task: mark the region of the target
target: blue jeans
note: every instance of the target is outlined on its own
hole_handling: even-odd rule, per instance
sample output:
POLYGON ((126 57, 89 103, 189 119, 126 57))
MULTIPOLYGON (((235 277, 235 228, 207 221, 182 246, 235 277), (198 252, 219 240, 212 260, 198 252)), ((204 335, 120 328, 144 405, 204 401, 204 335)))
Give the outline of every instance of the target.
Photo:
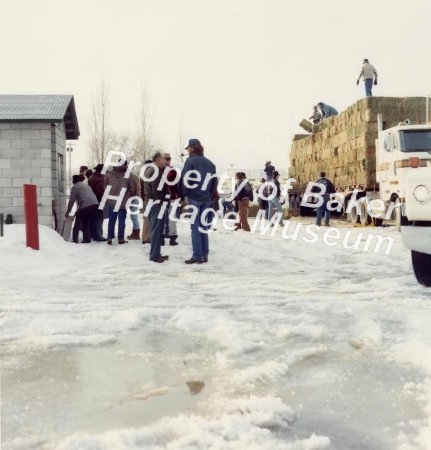
POLYGON ((193 252, 192 257, 198 261, 202 261, 206 258, 208 258, 209 250, 209 242, 208 233, 203 232, 199 230, 199 228, 202 230, 208 230, 212 224, 206 225, 203 224, 203 218, 209 223, 212 216, 210 213, 204 214, 203 213, 205 210, 212 207, 212 202, 200 202, 189 199, 189 205, 193 206, 197 209, 197 213, 196 220, 191 225, 191 232, 192 248, 193 252))
POLYGON ((113 208, 109 208, 108 236, 108 239, 111 239, 115 237, 115 227, 118 216, 118 240, 124 240, 125 224, 126 219, 127 215, 127 209, 120 209, 116 213, 113 208))
POLYGON ((233 206, 232 202, 227 201, 226 198, 223 198, 221 201, 221 203, 223 207, 223 214, 225 214, 234 210, 234 206, 233 206))
POLYGON ((163 235, 165 236, 169 236, 169 208, 167 208, 163 217, 163 235))
MULTIPOLYGON (((139 215, 139 213, 135 213, 137 214, 130 214, 133 226, 133 230, 140 230, 139 215)), ((131 212, 135 212, 139 210, 138 206, 130 206, 130 210, 131 212)))
POLYGON ((179 208, 174 206, 173 202, 171 202, 168 208, 167 208, 164 216, 163 235, 171 237, 172 236, 177 236, 177 225, 175 220, 171 220, 171 216, 178 219, 178 216, 179 208), (175 209, 174 213, 171 212, 174 207, 175 209))
POLYGON ((322 215, 324 215, 325 221, 325 225, 329 225, 330 216, 330 212, 327 208, 327 204, 329 200, 329 196, 327 195, 323 195, 323 201, 322 205, 317 208, 317 218, 316 223, 319 227, 321 225, 322 215))
POLYGON ((276 207, 278 213, 281 213, 281 222, 282 220, 282 213, 283 215, 282 205, 281 205, 279 200, 278 197, 274 197, 272 200, 268 200, 269 208, 269 215, 268 220, 271 220, 273 213, 274 207, 276 207))
POLYGON ((365 89, 366 97, 368 97, 372 96, 372 93, 373 79, 365 79, 365 89))
POLYGON ((163 231, 164 215, 160 218, 158 218, 162 205, 160 203, 151 205, 148 217, 150 222, 151 228, 151 237, 150 260, 153 261, 157 261, 161 256, 161 241, 163 237, 163 231))

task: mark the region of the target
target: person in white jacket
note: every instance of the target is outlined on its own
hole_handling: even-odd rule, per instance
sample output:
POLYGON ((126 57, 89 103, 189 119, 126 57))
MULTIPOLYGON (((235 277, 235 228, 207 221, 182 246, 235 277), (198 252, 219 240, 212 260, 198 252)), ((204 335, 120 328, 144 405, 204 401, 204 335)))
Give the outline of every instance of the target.
POLYGON ((375 67, 371 64, 370 64, 368 59, 363 59, 363 66, 361 71, 357 80, 357 86, 362 75, 364 81, 365 87, 365 91, 366 97, 372 96, 372 90, 373 84, 377 86, 377 71, 375 67))

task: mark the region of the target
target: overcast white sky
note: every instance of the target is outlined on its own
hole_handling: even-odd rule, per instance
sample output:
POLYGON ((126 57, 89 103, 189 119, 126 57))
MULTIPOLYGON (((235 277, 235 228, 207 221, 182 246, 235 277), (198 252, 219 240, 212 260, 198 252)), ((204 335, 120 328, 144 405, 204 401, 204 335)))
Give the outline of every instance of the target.
POLYGON ((269 0, 79 0, 0 0, 2 23, 0 31, 2 45, 1 94, 74 94, 81 133, 78 149, 73 155, 73 167, 85 163, 89 118, 94 97, 101 79, 109 86, 111 103, 111 125, 119 131, 135 128, 141 86, 146 84, 153 107, 154 139, 159 146, 174 154, 178 153, 180 128, 186 137, 199 137, 206 150, 206 155, 216 163, 218 171, 232 162, 237 168, 261 168, 267 159, 271 159, 278 169, 287 169, 290 143, 293 134, 301 131, 297 123, 311 114, 313 105, 320 100, 332 105, 341 111, 363 96, 363 85, 356 86, 356 80, 365 56, 379 71, 379 83, 373 94, 384 96, 423 96, 431 93, 431 0, 349 0, 303 1, 269 0))

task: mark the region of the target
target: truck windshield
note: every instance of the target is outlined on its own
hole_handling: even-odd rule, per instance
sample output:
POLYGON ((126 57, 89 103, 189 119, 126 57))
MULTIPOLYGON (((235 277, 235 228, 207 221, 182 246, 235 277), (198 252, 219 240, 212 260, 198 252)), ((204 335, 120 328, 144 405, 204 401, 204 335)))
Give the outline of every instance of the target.
POLYGON ((429 129, 419 130, 404 130, 400 132, 401 147, 401 151, 406 152, 419 152, 424 151, 431 152, 431 130, 429 129))

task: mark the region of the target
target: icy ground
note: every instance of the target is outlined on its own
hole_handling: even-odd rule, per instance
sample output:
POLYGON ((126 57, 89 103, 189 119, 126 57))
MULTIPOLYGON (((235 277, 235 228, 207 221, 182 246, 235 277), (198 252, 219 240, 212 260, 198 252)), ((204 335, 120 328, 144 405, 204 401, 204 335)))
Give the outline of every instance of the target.
POLYGON ((312 244, 303 241, 304 229, 296 240, 284 240, 279 229, 274 237, 219 229, 210 236, 211 251, 209 264, 188 266, 182 262, 192 255, 188 225, 180 225, 180 246, 163 248, 170 261, 160 264, 148 262, 148 248, 137 241, 122 246, 97 243, 78 245, 65 242, 50 229, 41 226, 41 251, 25 249, 23 225, 5 226, 5 237, 0 238, 1 358, 2 449, 181 449, 394 450, 427 450, 431 448, 431 291, 419 286, 414 279, 408 251, 402 246, 399 234, 392 228, 355 230, 340 222, 334 222, 341 231, 363 232, 393 237, 394 244, 389 255, 326 245, 321 238, 312 244))

